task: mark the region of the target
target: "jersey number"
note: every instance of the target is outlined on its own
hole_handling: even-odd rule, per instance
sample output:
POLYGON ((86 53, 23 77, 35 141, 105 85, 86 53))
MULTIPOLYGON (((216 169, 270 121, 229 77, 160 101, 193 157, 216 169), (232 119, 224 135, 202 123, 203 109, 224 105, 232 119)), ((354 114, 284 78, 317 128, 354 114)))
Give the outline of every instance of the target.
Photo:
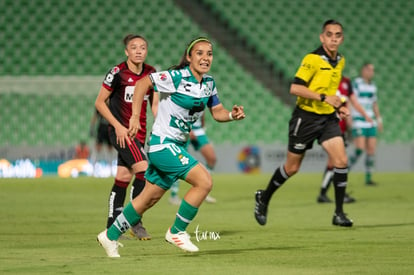
POLYGON ((205 109, 205 105, 203 101, 195 101, 193 107, 189 110, 189 114, 190 116, 194 115, 194 113, 203 111, 205 109))

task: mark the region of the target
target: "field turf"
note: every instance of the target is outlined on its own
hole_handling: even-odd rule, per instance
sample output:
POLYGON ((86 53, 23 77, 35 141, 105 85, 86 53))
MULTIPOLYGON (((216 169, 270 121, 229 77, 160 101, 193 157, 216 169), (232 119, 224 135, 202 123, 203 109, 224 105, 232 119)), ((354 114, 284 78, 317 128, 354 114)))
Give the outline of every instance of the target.
MULTIPOLYGON (((219 201, 215 204, 203 204, 197 216, 188 229, 194 243, 200 248, 200 252, 194 254, 186 253, 164 241, 164 234, 173 221, 177 207, 169 204, 167 195, 144 216, 144 224, 153 238, 149 241, 126 239, 121 241, 125 246, 120 249, 121 259, 107 259, 104 250, 96 243, 96 235, 103 230, 106 223, 107 201, 112 179, 80 177, 76 179, 62 179, 55 177, 45 177, 37 179, 0 179, 0 274, 228 274, 414 274, 414 173, 376 173, 375 178, 380 184, 376 187, 364 187, 362 174, 350 174, 348 191, 358 200, 353 204, 345 205, 345 210, 354 221, 354 228, 342 228, 331 226, 334 204, 317 204, 316 199, 322 174, 312 173, 298 174, 287 182, 274 196, 270 205, 267 225, 262 227, 257 224, 253 215, 255 190, 266 186, 270 174, 248 175, 214 174, 215 187, 212 194, 219 201), (196 227, 206 239, 196 240, 194 233, 196 227)), ((188 187, 186 183, 181 183, 180 195, 184 194, 188 187)), ((333 199, 333 189, 328 194, 333 199)))

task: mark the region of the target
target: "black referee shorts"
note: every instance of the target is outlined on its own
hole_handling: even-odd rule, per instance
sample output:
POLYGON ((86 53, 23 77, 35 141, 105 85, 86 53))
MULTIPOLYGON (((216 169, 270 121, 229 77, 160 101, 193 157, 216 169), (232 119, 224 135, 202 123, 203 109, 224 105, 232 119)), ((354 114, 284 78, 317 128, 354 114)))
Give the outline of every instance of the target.
POLYGON ((131 144, 126 143, 125 148, 121 148, 119 144, 117 144, 117 140, 115 130, 111 125, 109 128, 109 135, 111 142, 113 146, 118 152, 118 156, 117 165, 126 167, 131 168, 133 164, 143 161, 147 160, 146 154, 144 150, 144 144, 141 144, 137 138, 133 139, 131 144))
POLYGON ((307 150, 312 148, 315 140, 318 140, 319 144, 334 137, 342 135, 339 124, 339 119, 336 113, 326 115, 322 115, 302 110, 298 107, 296 107, 289 122, 289 139, 288 150, 293 153, 302 154, 307 150))

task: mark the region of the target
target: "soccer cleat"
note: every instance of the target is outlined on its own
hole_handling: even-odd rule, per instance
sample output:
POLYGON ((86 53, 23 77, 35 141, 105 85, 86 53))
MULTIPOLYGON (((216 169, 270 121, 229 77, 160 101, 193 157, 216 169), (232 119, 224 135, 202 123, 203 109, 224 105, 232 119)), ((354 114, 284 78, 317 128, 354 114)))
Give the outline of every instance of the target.
POLYGON ((317 199, 317 202, 320 203, 332 203, 332 201, 329 197, 328 198, 326 194, 320 194, 317 199))
POLYGON ((175 195, 177 196, 171 196, 169 199, 169 203, 173 205, 180 205, 182 201, 179 197, 180 196, 175 195))
POLYGON ((353 223, 354 222, 350 219, 348 219, 345 213, 335 213, 333 217, 332 224, 334 225, 346 227, 352 227, 353 223))
POLYGON ((261 200, 261 196, 264 191, 265 190, 257 190, 255 194, 255 209, 254 214, 257 221, 260 225, 265 225, 267 221, 267 213, 268 205, 262 202, 261 200))
POLYGON ((107 235, 107 230, 105 230, 97 235, 97 240, 99 243, 104 249, 108 257, 115 258, 121 257, 120 256, 118 252, 118 246, 124 247, 123 246, 123 245, 117 241, 113 241, 108 238, 107 235))
POLYGON ((216 203, 217 200, 213 197, 209 195, 205 198, 205 200, 208 204, 209 203, 213 204, 216 203))
POLYGON ((190 239, 190 235, 186 232, 185 231, 181 231, 176 234, 171 233, 171 231, 169 227, 165 236, 166 241, 188 252, 195 252, 199 251, 199 248, 192 243, 190 239))
POLYGON ((344 203, 352 203, 356 202, 356 199, 352 197, 348 194, 346 193, 344 197, 344 203))
POLYGON ((368 181, 365 183, 367 187, 368 186, 375 186, 379 185, 375 182, 371 180, 369 181, 368 181))
POLYGON ((148 234, 146 230, 143 226, 142 221, 139 222, 139 223, 134 226, 130 228, 130 232, 133 237, 135 237, 140 240, 151 240, 151 236, 148 234))

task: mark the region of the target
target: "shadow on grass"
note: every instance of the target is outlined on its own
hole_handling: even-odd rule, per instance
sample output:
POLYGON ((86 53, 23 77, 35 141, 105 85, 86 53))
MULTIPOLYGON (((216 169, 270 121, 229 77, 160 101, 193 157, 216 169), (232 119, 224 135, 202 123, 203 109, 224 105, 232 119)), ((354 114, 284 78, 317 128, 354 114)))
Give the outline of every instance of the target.
POLYGON ((361 225, 357 225, 356 228, 379 228, 396 227, 409 226, 413 226, 414 224, 414 222, 409 222, 411 223, 404 223, 386 224, 373 224, 361 225))
POLYGON ((285 251, 302 249, 304 247, 294 246, 282 246, 278 247, 274 246, 269 246, 265 247, 261 247, 239 248, 222 249, 218 250, 206 250, 200 251, 196 253, 187 253, 179 256, 184 257, 192 257, 206 255, 219 255, 234 254, 238 254, 246 252, 255 251, 285 251))

